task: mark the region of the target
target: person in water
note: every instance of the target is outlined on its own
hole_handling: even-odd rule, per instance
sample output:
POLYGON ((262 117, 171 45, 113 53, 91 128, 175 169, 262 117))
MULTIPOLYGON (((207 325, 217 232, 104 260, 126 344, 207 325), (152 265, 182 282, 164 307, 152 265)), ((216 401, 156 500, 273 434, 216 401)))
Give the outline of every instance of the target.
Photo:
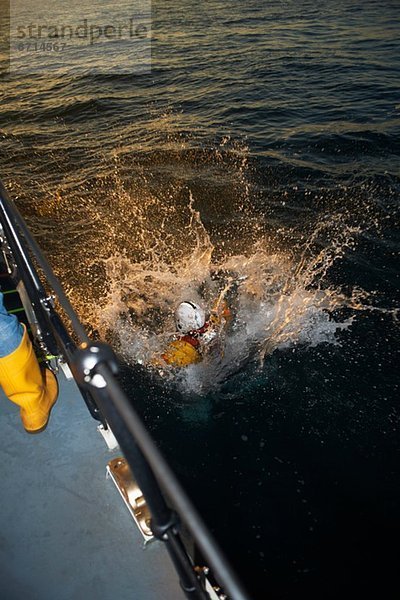
POLYGON ((198 304, 188 300, 180 303, 175 312, 175 321, 178 334, 174 340, 170 343, 166 350, 161 356, 162 360, 169 365, 176 367, 182 367, 200 362, 210 344, 218 335, 218 333, 231 317, 231 313, 225 302, 218 303, 213 309, 207 319, 205 310, 198 304))

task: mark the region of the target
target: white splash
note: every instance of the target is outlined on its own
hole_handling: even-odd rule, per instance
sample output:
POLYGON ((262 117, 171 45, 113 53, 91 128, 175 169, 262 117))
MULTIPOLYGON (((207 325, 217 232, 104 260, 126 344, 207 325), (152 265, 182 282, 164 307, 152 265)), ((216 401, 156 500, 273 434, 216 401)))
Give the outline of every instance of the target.
MULTIPOLYGON (((188 243, 186 253, 180 252, 175 260, 163 252, 164 242, 162 231, 151 237, 151 254, 139 262, 122 253, 106 259, 105 266, 109 291, 98 307, 96 322, 101 334, 110 340, 126 361, 151 366, 153 359, 162 352, 175 332, 173 316, 176 305, 181 301, 190 298, 210 308, 218 297, 225 297, 235 316, 218 351, 206 357, 202 363, 178 370, 167 367, 160 372, 163 377, 173 379, 186 389, 199 394, 224 381, 251 361, 263 362, 274 350, 303 345, 314 346, 323 343, 337 344, 336 333, 351 325, 352 317, 338 323, 331 314, 338 308, 351 305, 356 308, 356 298, 347 298, 338 291, 326 285, 326 274, 329 268, 354 242, 355 232, 348 228, 330 245, 313 256, 311 249, 317 235, 317 229, 304 247, 300 258, 295 259, 286 254, 269 251, 267 242, 260 239, 247 254, 224 256, 218 260, 213 259, 213 245, 190 196, 187 208, 190 216, 184 229, 176 232, 176 236, 184 236, 188 243)), ((326 224, 321 222, 320 231, 326 224)))

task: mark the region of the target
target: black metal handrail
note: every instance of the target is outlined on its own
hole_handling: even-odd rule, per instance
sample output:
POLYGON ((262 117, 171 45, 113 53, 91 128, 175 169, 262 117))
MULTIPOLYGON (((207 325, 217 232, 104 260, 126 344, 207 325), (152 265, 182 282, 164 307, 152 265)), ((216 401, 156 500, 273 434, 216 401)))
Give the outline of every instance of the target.
POLYGON ((33 310, 41 328, 42 342, 54 354, 61 354, 69 365, 93 417, 109 424, 123 452, 149 507, 152 517, 151 525, 154 535, 165 543, 179 576, 182 587, 187 597, 203 599, 210 598, 182 542, 179 532, 179 520, 183 521, 225 592, 234 600, 249 600, 246 592, 171 469, 158 449, 115 377, 117 361, 111 348, 105 344, 91 341, 45 257, 15 205, 0 181, 0 220, 9 249, 18 271, 18 276, 22 281, 31 300, 33 310), (79 348, 74 344, 52 303, 46 293, 33 263, 32 256, 43 271, 46 281, 56 296, 80 343, 79 348), (167 497, 177 512, 171 509, 167 497))

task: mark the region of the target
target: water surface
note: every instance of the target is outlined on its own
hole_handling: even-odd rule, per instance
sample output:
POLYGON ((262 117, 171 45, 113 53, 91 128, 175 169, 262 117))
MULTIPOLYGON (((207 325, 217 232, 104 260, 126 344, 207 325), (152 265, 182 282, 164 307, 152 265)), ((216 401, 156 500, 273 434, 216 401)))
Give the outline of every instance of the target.
POLYGON ((398 2, 278 2, 210 0, 200 6, 191 0, 165 3, 153 1, 153 64, 151 74, 77 77, 43 74, 2 81, 1 130, 1 174, 86 323, 116 344, 128 363, 122 379, 146 422, 254 598, 357 598, 375 588, 386 597, 395 597, 397 566, 393 550, 399 534, 398 283, 398 232, 400 128, 400 11, 398 2), (226 265, 252 285, 240 291, 239 314, 243 327, 229 348, 239 367, 227 372, 200 370, 187 376, 164 379, 139 362, 170 331, 174 300, 190 293, 214 292, 211 274, 226 265), (241 347, 248 356, 240 363, 241 347))

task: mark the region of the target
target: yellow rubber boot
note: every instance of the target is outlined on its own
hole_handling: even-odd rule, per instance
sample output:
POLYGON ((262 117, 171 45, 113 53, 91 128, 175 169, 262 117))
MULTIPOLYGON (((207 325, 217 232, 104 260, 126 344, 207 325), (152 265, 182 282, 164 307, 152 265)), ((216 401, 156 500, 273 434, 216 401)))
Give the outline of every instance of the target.
POLYGON ((25 327, 24 332, 20 345, 14 352, 0 359, 0 383, 7 397, 13 402, 21 407, 20 412, 22 422, 26 431, 30 433, 39 433, 45 429, 49 420, 50 412, 57 399, 58 393, 57 379, 51 371, 47 369, 41 370, 25 327))

